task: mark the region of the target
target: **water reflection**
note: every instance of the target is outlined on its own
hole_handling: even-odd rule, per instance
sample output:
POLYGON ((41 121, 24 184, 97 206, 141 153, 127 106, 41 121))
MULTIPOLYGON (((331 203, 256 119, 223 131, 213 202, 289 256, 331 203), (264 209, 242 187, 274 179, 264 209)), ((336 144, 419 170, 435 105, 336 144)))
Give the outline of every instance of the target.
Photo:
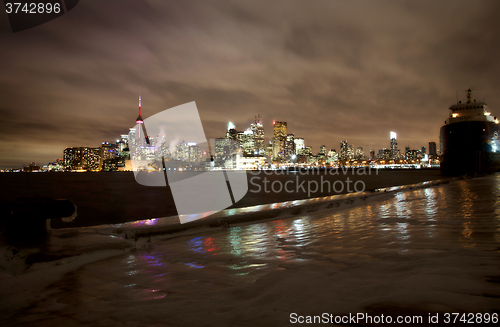
POLYGON ((315 212, 297 217, 231 227, 223 230, 207 230, 204 235, 190 236, 180 236, 174 239, 152 244, 150 249, 140 250, 123 258, 124 269, 118 273, 125 293, 153 300, 161 299, 169 292, 186 292, 184 286, 196 284, 201 288, 254 282, 261 274, 313 264, 330 269, 343 269, 350 265, 355 266, 361 262, 381 260, 387 256, 408 255, 418 253, 427 255, 444 250, 469 247, 489 247, 500 240, 500 205, 498 200, 500 193, 500 175, 463 181, 432 187, 403 191, 356 207, 331 211, 315 212))
POLYGON ((438 202, 437 201, 437 197, 436 193, 435 188, 425 188, 418 193, 423 193, 426 200, 425 209, 424 208, 426 216, 426 217, 428 221, 435 221, 435 215, 437 211, 438 202))

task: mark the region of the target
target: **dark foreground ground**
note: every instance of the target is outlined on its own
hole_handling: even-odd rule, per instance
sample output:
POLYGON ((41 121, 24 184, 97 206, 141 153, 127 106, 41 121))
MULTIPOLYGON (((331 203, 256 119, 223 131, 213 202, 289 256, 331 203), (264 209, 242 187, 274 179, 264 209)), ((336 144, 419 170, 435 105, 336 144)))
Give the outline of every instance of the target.
MULTIPOLYGON (((150 187, 139 185, 131 172, 117 172, 115 173, 8 173, 0 174, 0 196, 3 201, 12 201, 20 197, 35 196, 45 196, 72 200, 78 206, 78 217, 71 223, 62 224, 54 220, 51 227, 72 227, 124 222, 159 217, 172 216, 177 214, 169 187, 150 187)), ((395 170, 385 171, 367 170, 363 173, 350 171, 345 173, 340 170, 338 175, 327 172, 304 173, 290 172, 280 173, 248 172, 249 192, 233 207, 244 207, 254 205, 333 195, 353 191, 356 182, 356 191, 368 190, 393 186, 411 184, 434 180, 443 179, 438 170, 395 170), (328 189, 328 181, 331 185, 337 180, 336 190, 328 189), (288 181, 292 181, 287 185, 290 192, 280 189, 288 181), (303 187, 297 187, 303 182, 303 187), (321 191, 322 182, 324 186, 321 191)))

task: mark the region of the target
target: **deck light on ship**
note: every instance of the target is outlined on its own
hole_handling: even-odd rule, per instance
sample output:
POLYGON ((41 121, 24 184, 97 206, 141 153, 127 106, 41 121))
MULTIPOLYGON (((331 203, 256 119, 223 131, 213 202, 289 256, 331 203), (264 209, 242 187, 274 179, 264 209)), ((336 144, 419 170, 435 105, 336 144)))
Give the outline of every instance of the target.
POLYGON ((485 117, 486 116, 488 116, 492 113, 488 112, 484 112, 485 117))
POLYGON ((453 113, 452 116, 454 118, 456 118, 458 115, 458 113, 453 113))

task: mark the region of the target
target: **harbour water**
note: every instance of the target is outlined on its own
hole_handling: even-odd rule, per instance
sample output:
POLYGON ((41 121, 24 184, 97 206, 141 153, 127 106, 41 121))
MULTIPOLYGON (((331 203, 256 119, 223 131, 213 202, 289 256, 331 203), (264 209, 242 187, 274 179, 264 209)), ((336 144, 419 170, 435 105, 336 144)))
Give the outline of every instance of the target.
MULTIPOLYGON (((302 214, 288 219, 276 219, 215 229, 208 228, 140 242, 129 241, 131 246, 110 252, 96 251, 75 257, 16 268, 14 262, 22 266, 22 252, 14 255, 4 246, 0 285, 0 321, 2 325, 21 323, 43 326, 66 325, 203 326, 288 326, 298 319, 328 314, 331 318, 362 314, 376 317, 414 319, 414 326, 446 324, 446 314, 481 314, 483 325, 495 325, 491 317, 500 313, 500 173, 381 196, 356 207, 302 214), (430 317, 437 317, 439 324, 429 322, 430 317), (490 317, 490 323, 484 324, 486 314, 490 317)), ((350 325, 381 325, 364 319, 350 325)))
MULTIPOLYGON (((0 174, 0 201, 13 201, 18 198, 29 196, 46 196, 71 200, 78 206, 78 217, 70 224, 52 221, 52 228, 87 226, 110 223, 119 223, 144 219, 172 216, 177 214, 170 187, 150 187, 137 184, 132 172, 118 172, 114 173, 8 173, 0 174)), ((348 193, 347 178, 351 181, 349 190, 354 191, 354 182, 358 182, 356 190, 365 190, 393 186, 411 184, 432 180, 442 179, 439 170, 379 170, 353 171, 351 169, 328 172, 323 171, 295 172, 248 172, 248 193, 232 207, 242 208, 248 206, 348 193), (339 181, 335 189, 320 188, 323 180, 332 183, 339 181), (288 183, 290 193, 278 188, 288 183), (309 188, 307 183, 317 183, 309 188), (318 184, 318 190, 313 189, 318 184)))

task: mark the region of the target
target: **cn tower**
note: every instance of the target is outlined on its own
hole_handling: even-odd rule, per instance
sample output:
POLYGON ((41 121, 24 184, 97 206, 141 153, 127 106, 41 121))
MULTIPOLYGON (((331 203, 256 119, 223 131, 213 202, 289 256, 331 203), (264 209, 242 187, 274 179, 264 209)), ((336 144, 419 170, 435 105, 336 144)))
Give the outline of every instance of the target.
POLYGON ((141 95, 139 95, 139 114, 136 120, 136 123, 141 125, 138 126, 139 131, 138 136, 140 141, 141 136, 141 132, 142 124, 144 123, 142 118, 141 115, 141 95))

